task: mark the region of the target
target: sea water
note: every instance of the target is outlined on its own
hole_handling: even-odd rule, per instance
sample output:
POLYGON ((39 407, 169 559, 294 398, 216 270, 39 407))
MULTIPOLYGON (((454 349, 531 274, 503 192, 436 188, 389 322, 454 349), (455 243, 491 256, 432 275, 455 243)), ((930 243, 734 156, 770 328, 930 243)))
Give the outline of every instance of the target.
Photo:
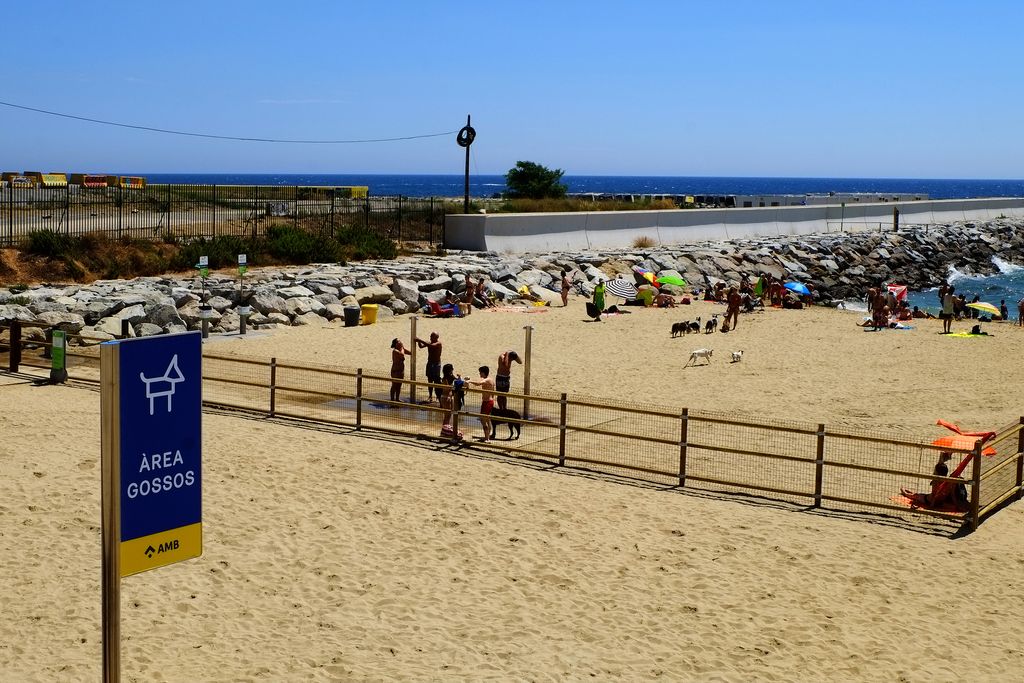
MULTIPOLYGON (((1000 272, 990 275, 980 275, 963 272, 954 267, 949 270, 946 281, 955 287, 957 294, 964 294, 968 302, 972 301, 976 295, 980 297, 980 301, 990 303, 998 309, 1003 300, 1009 310, 1010 319, 1017 320, 1017 302, 1024 297, 1024 266, 1011 264, 997 257, 993 257, 993 263, 1000 272)), ((908 296, 909 304, 937 314, 941 308, 936 287, 922 291, 910 292, 908 296)))
MULTIPOLYGON (((932 199, 1002 197, 1024 197, 1024 180, 864 178, 709 177, 659 176, 567 175, 562 178, 570 193, 706 195, 826 194, 830 192, 849 193, 926 194, 932 199)), ((238 185, 359 186, 368 186, 371 194, 376 196, 439 197, 461 197, 464 193, 464 177, 460 174, 359 174, 189 173, 154 173, 135 172, 122 174, 145 176, 150 183, 238 185)), ((470 193, 472 197, 489 198, 505 190, 505 176, 494 174, 470 174, 470 193)))

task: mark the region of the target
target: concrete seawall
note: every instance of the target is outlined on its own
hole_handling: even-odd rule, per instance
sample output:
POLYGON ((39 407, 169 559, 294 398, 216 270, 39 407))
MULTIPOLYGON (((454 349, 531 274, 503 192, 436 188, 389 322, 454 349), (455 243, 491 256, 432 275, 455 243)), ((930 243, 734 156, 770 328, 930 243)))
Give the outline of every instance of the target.
POLYGON ((452 249, 524 253, 563 250, 626 248, 637 238, 648 237, 658 246, 715 240, 892 229, 894 208, 899 210, 901 225, 984 221, 1001 217, 1024 218, 1024 198, 991 198, 984 199, 935 200, 838 205, 646 211, 450 215, 446 218, 445 247, 452 249))

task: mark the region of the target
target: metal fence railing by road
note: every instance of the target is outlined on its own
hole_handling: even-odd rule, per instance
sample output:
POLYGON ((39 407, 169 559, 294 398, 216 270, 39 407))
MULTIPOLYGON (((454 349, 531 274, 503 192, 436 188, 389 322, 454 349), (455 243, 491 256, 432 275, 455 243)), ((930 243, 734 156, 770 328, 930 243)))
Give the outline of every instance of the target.
POLYGON ((347 188, 288 186, 241 186, 152 184, 143 188, 66 186, 52 187, 5 187, 0 190, 0 246, 15 246, 24 242, 32 231, 46 230, 73 236, 99 232, 110 238, 154 239, 172 237, 186 239, 223 235, 260 236, 271 225, 291 224, 331 236, 347 227, 366 228, 399 242, 418 241, 433 245, 442 241, 445 209, 450 203, 454 211, 461 205, 445 198, 413 198, 394 196, 347 197, 347 188))
MULTIPOLYGON (((1024 493, 1024 419, 1000 429, 992 440, 968 448, 955 448, 874 432, 700 410, 608 401, 562 394, 504 394, 513 414, 490 415, 495 424, 494 440, 480 443, 480 392, 466 388, 465 403, 450 410, 425 400, 431 385, 355 369, 219 354, 203 349, 204 404, 355 429, 379 430, 504 452, 569 468, 584 469, 668 487, 754 496, 815 508, 854 512, 880 512, 905 519, 933 518, 976 527, 983 518, 1024 493), (900 489, 928 492, 932 484, 943 481, 965 488, 966 494, 958 508, 911 507, 900 489), (938 477, 932 473, 940 451, 951 453, 950 476, 938 477), (464 440, 452 440, 441 432, 446 423, 456 432, 465 432, 464 440), (390 391, 398 381, 403 400, 391 401, 390 391)), ((34 325, 11 324, 0 328, 0 367, 15 373, 24 367, 47 368, 48 334, 34 325)), ((68 371, 73 379, 99 381, 98 340, 68 334, 68 371)))

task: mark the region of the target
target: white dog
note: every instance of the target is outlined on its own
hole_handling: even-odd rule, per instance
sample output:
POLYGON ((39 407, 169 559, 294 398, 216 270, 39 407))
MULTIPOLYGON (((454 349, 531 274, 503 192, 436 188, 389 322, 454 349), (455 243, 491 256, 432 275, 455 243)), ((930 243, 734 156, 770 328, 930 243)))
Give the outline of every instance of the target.
POLYGON ((743 355, 743 351, 739 350, 740 351, 732 351, 731 354, 732 362, 735 363, 741 361, 743 355))
POLYGON ((683 367, 689 366, 691 363, 696 364, 696 360, 703 358, 709 365, 713 353, 713 349, 703 348, 692 351, 686 365, 683 367))

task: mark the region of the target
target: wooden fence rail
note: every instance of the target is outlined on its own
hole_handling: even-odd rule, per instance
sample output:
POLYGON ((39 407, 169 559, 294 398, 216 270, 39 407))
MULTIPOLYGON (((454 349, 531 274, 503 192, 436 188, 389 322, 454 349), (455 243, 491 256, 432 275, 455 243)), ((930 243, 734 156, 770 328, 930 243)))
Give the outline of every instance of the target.
MULTIPOLYGON (((567 398, 567 394, 511 393, 504 394, 509 406, 530 403, 530 418, 500 418, 521 428, 524 437, 517 443, 488 441, 478 447, 548 461, 563 467, 580 467, 672 486, 764 494, 818 508, 879 510, 965 522, 975 529, 983 517, 1024 492, 1024 417, 1000 431, 984 447, 997 453, 983 457, 980 442, 970 449, 952 449, 871 432, 750 419, 685 408, 679 410, 567 398), (909 507, 898 502, 900 484, 945 481, 968 486, 970 507, 962 513, 909 507), (937 477, 931 472, 932 455, 937 449, 971 459, 965 478, 937 477)), ((484 416, 464 405, 448 412, 438 405, 390 401, 389 388, 397 380, 407 387, 445 388, 439 385, 336 367, 204 352, 204 402, 210 405, 308 421, 439 439, 441 423, 450 423, 454 430, 484 416)), ((0 357, 6 352, 8 372, 18 372, 21 365, 46 368, 49 341, 25 340, 20 323, 0 325, 0 357)), ((69 368, 75 379, 98 381, 98 355, 91 339, 69 334, 69 368)), ((480 392, 467 386, 469 397, 480 392)))

